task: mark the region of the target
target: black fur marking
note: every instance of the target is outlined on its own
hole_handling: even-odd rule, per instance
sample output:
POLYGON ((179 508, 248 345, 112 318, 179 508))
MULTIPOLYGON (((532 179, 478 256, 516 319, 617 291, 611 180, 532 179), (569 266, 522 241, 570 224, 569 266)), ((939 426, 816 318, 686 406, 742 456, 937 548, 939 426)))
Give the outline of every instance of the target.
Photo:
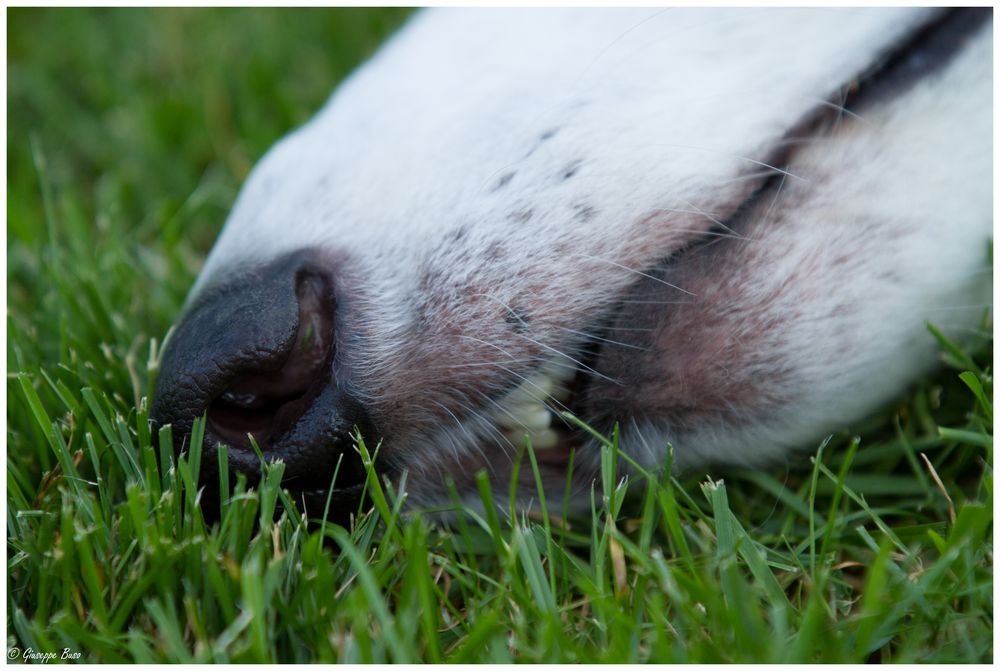
POLYGON ((576 160, 567 165, 564 169, 561 176, 562 180, 564 181, 568 180, 577 174, 579 170, 583 160, 576 160))
POLYGON ((511 171, 501 176, 497 181, 492 190, 494 192, 498 191, 508 185, 516 174, 515 172, 511 171))
POLYGON ((556 135, 560 128, 556 127, 543 132, 538 138, 537 143, 525 154, 524 158, 527 158, 531 156, 547 141, 556 135))

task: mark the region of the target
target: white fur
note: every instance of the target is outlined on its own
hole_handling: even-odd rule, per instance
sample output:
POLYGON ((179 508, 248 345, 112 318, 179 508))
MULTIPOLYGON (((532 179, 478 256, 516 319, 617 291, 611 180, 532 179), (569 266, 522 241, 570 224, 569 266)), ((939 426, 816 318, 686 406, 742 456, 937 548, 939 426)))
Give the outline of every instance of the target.
MULTIPOLYGON (((372 335, 356 356, 357 388, 386 432, 385 458, 422 476, 409 478, 411 493, 421 503, 439 498, 440 484, 427 478, 474 459, 503 474, 506 459, 487 425, 494 407, 471 391, 488 374, 491 388, 505 375, 528 375, 540 356, 568 362, 578 342, 567 329, 583 330, 651 266, 726 219, 771 169, 762 163, 789 128, 871 65, 886 48, 930 15, 927 9, 760 10, 444 10, 421 13, 336 92, 317 117, 276 145, 252 172, 192 295, 214 276, 306 246, 335 248, 350 256, 364 301, 363 323, 372 335), (502 317, 516 304, 532 310, 530 339, 513 335, 502 317), (423 389, 406 388, 415 371, 437 371, 423 389), (508 253, 490 263, 485 251, 500 244, 508 253), (467 233, 452 244, 447 236, 463 226, 467 233), (581 206, 593 209, 592 218, 578 217, 581 206), (528 225, 511 223, 530 210, 528 225), (418 288, 429 272, 430 288, 418 288)), ((740 307, 775 321, 792 305, 799 315, 781 326, 782 339, 760 341, 790 372, 782 408, 742 409, 733 417, 679 435, 668 422, 624 420, 624 448, 655 464, 673 440, 677 464, 688 469, 710 461, 757 462, 814 441, 885 403, 935 363, 935 344, 923 325, 929 319, 957 335, 972 327, 990 300, 986 250, 992 224, 991 28, 941 72, 844 124, 827 138, 798 149, 773 204, 741 233, 752 239, 740 265, 720 269, 720 281, 740 286, 740 307), (762 301, 808 261, 814 270, 775 300, 762 301), (849 255, 848 272, 827 262, 835 255, 849 255)), ((732 337, 740 336, 740 317, 732 316, 732 337)))

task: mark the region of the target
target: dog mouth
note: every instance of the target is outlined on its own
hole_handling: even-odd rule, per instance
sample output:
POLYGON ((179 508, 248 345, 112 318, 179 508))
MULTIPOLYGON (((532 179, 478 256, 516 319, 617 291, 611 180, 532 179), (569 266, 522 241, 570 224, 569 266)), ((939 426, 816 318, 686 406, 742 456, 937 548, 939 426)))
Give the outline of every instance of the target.
MULTIPOLYGON (((587 437, 581 422, 592 423, 585 410, 596 380, 615 385, 616 381, 601 372, 599 362, 602 352, 609 343, 619 347, 642 349, 638 346, 609 340, 606 336, 609 329, 606 325, 579 332, 580 336, 558 350, 552 348, 553 355, 545 359, 531 371, 516 376, 520 384, 491 402, 492 411, 488 415, 496 430, 494 438, 501 439, 504 445, 521 450, 529 447, 536 452, 541 460, 555 464, 564 464, 572 451, 587 444, 587 437)), ((603 425, 592 427, 598 431, 610 428, 603 425)))
POLYGON ((572 433, 571 428, 563 413, 569 412, 572 399, 578 392, 581 384, 579 367, 570 362, 551 359, 544 363, 533 373, 524 377, 522 383, 498 401, 492 418, 507 441, 517 448, 530 446, 534 449, 542 451, 553 451, 569 444, 572 433))

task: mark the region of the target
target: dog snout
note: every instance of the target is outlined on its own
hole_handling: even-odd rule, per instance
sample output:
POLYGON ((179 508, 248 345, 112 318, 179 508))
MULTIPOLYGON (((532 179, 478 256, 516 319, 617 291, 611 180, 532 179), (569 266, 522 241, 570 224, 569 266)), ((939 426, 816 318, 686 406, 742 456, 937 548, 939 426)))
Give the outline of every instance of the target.
POLYGON ((217 477, 218 444, 227 444, 230 468, 252 475, 259 473, 260 459, 251 441, 255 442, 266 460, 280 459, 285 462, 285 485, 300 492, 328 489, 336 468, 336 490, 347 492, 363 483, 364 472, 354 448, 353 435, 356 428, 367 434, 370 424, 364 407, 347 390, 342 375, 338 375, 338 329, 346 328, 338 307, 336 282, 328 266, 312 251, 300 251, 206 288, 189 307, 165 347, 151 414, 156 425, 172 424, 177 447, 189 438, 193 422, 204 414, 207 420, 203 452, 203 480, 210 486, 217 477))

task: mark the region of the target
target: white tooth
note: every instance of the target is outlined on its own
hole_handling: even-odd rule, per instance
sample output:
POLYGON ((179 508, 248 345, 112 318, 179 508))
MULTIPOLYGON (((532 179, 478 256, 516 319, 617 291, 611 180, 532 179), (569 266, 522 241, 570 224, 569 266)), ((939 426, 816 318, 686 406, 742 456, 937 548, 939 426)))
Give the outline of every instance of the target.
POLYGON ((543 405, 535 403, 530 405, 524 405, 511 408, 507 408, 507 412, 499 416, 498 423, 515 431, 523 432, 546 428, 552 421, 552 413, 543 405))
POLYGON ((532 407, 523 407, 512 409, 511 413, 514 417, 517 426, 527 431, 532 432, 548 428, 552 419, 551 413, 546 407, 539 405, 532 407))
POLYGON ((534 399, 528 399, 514 403, 508 402, 503 405, 508 411, 514 414, 525 413, 530 414, 538 410, 547 407, 540 400, 534 399))
POLYGON ((530 434, 532 448, 541 450, 550 449, 556 446, 558 442, 558 436, 555 431, 549 428, 547 428, 539 432, 530 434))
POLYGON ((543 398, 547 396, 552 392, 553 382, 551 377, 543 374, 530 377, 528 386, 537 398, 543 398))
POLYGON ((519 431, 515 429, 508 429, 504 428, 504 433, 509 440, 514 444, 520 447, 527 447, 529 439, 533 448, 540 450, 545 450, 554 447, 558 442, 558 435, 553 429, 548 428, 538 431, 526 432, 522 429, 519 431))
POLYGON ((551 412, 543 403, 550 398, 560 402, 568 401, 570 395, 569 385, 576 373, 575 367, 551 361, 543 365, 541 369, 508 394, 500 403, 506 409, 496 415, 496 421, 503 428, 511 431, 516 436, 526 428, 533 431, 549 428, 552 419, 551 412))

